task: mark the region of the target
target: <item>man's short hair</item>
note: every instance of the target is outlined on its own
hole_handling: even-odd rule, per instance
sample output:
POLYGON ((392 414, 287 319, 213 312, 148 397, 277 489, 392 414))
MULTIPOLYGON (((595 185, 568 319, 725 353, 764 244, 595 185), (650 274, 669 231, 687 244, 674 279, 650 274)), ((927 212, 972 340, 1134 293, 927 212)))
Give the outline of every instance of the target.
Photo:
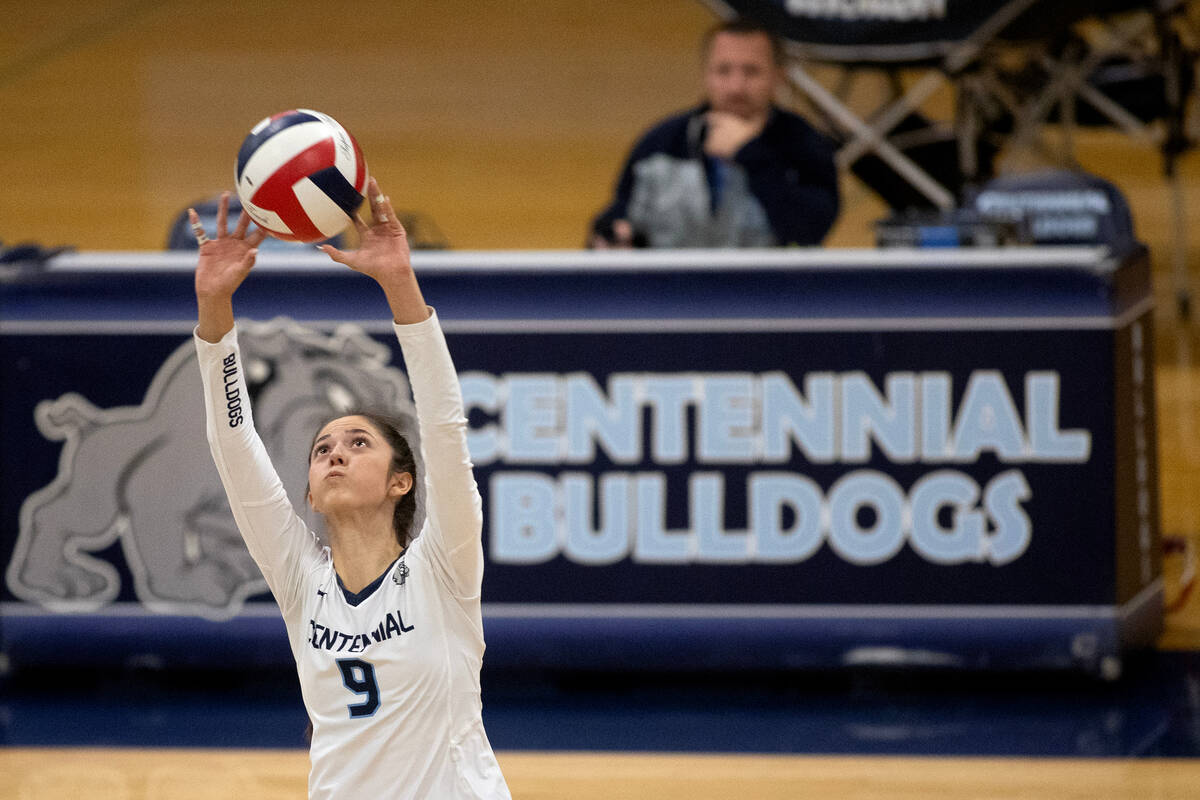
POLYGON ((770 30, 760 23, 752 19, 746 18, 737 18, 719 22, 710 27, 704 34, 701 43, 701 52, 702 60, 706 62, 713 41, 717 35, 724 33, 739 35, 762 35, 766 37, 770 45, 773 60, 776 66, 784 66, 786 56, 782 40, 770 30))

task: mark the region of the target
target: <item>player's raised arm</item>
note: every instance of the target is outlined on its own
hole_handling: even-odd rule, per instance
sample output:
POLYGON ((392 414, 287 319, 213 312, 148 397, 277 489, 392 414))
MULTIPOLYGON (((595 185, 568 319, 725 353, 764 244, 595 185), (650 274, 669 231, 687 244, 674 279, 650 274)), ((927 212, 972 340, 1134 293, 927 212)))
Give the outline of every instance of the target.
POLYGON ((359 250, 344 252, 328 245, 321 247, 331 258, 375 279, 384 291, 395 321, 417 409, 421 438, 421 450, 426 473, 428 526, 422 535, 446 571, 459 597, 478 597, 483 567, 481 540, 482 506, 474 477, 466 440, 467 423, 455 370, 438 323, 425 302, 411 264, 409 246, 405 231, 374 178, 367 184, 373 224, 355 220, 362 241, 359 250))
POLYGON ((236 523, 250 552, 282 608, 293 608, 298 598, 298 573, 315 562, 318 551, 315 542, 294 510, 255 427, 234 328, 232 296, 250 272, 264 232, 247 233, 250 221, 244 211, 232 233, 227 230, 229 193, 224 193, 219 203, 215 239, 208 238, 193 209, 188 213, 200 247, 195 279, 198 313, 196 343, 206 408, 206 436, 236 523))
POLYGON ((216 343, 235 325, 231 298, 253 266, 259 245, 266 235, 259 229, 247 236, 250 219, 244 209, 234 230, 231 234, 226 230, 230 193, 223 192, 218 207, 216 239, 209 239, 194 209, 188 209, 189 219, 199 245, 199 259, 195 274, 195 287, 198 309, 198 335, 207 342, 216 343))

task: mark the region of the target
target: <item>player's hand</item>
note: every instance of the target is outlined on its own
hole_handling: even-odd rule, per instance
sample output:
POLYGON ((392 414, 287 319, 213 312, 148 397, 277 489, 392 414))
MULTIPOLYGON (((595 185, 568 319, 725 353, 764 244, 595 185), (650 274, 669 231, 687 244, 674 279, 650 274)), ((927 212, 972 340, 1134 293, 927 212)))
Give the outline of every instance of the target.
POLYGON ((731 159, 745 144, 759 135, 766 123, 766 115, 747 119, 731 113, 714 111, 709 111, 706 115, 708 130, 704 142, 704 151, 707 155, 724 159, 731 159))
POLYGON ((371 209, 372 221, 369 225, 357 214, 355 224, 361 241, 357 250, 343 251, 330 245, 323 245, 319 248, 333 260, 371 277, 384 286, 394 279, 406 276, 411 271, 410 248, 405 229, 396 216, 389 199, 381 191, 374 177, 368 180, 367 197, 371 209))
POLYGON ((253 266, 257 253, 257 247, 267 235, 259 228, 247 236, 250 218, 244 209, 233 232, 228 233, 227 222, 230 192, 223 192, 218 205, 216 239, 208 238, 194 209, 188 208, 189 221, 199 244, 199 257, 195 274, 195 290, 199 300, 230 298, 247 276, 253 266))

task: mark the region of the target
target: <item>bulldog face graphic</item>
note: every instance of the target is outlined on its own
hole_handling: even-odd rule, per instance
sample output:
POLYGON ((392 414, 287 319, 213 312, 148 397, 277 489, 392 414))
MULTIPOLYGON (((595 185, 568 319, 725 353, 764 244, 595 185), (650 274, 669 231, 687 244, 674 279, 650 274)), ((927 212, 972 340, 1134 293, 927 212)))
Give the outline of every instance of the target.
MULTIPOLYGON (((137 597, 150 611, 225 619, 237 613, 246 598, 266 590, 266 584, 238 534, 207 445, 201 383, 193 343, 188 339, 166 359, 151 382, 140 405, 100 410, 76 392, 37 404, 34 423, 47 439, 63 442, 57 478, 22 502, 18 540, 5 578, 14 596, 56 612, 94 611, 115 600, 122 586, 115 565, 94 555, 118 541, 132 576, 137 597)), ((240 323, 239 337, 256 426, 294 506, 316 527, 304 504, 308 441, 326 418, 351 406, 386 408, 412 423, 406 433, 418 453, 415 416, 405 375, 389 365, 390 350, 351 325, 326 335, 307 330, 284 318, 267 323, 240 323)))

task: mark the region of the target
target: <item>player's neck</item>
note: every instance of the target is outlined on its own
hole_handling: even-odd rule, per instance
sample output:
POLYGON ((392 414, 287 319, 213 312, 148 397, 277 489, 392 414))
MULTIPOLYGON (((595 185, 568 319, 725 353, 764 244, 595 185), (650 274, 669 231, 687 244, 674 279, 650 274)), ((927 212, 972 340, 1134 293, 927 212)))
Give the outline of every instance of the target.
POLYGON ((326 518, 330 547, 335 569, 344 587, 351 592, 359 592, 382 574, 393 561, 400 555, 401 549, 390 526, 382 528, 377 524, 346 524, 352 522, 346 519, 339 524, 326 518))

